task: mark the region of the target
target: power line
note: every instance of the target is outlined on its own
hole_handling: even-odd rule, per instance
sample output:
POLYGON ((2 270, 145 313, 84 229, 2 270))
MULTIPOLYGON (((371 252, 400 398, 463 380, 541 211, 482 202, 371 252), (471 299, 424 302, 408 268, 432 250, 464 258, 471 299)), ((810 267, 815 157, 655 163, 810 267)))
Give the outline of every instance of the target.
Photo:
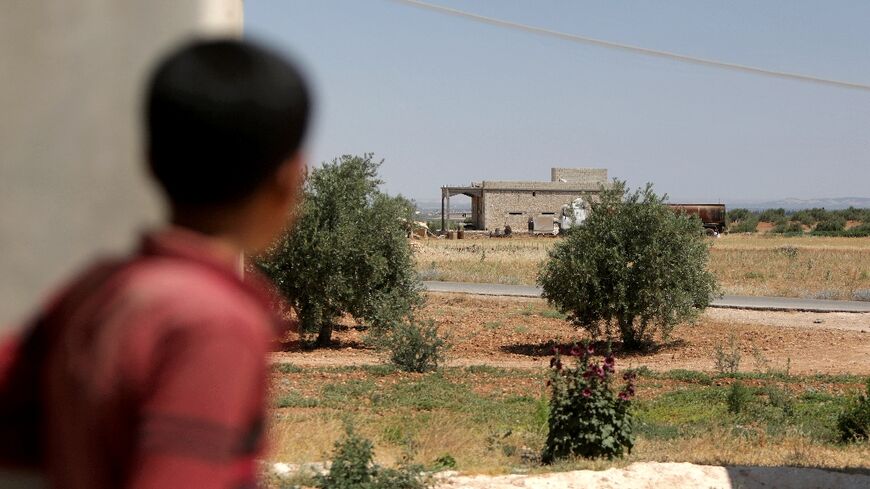
POLYGON ((814 83, 842 88, 870 91, 870 85, 854 82, 830 79, 796 73, 785 72, 675 53, 577 35, 485 16, 461 10, 433 4, 417 0, 392 0, 400 3, 416 7, 492 25, 553 37, 569 41, 639 54, 647 56, 669 59, 675 61, 783 79, 795 80, 814 83))

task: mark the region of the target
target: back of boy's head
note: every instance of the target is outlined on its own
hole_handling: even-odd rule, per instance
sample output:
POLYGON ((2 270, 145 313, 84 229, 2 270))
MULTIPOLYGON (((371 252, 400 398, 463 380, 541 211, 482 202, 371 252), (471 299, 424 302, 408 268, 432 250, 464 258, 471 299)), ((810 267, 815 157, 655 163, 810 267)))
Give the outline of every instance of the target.
POLYGON ((189 43, 174 51, 160 62, 151 78, 147 93, 146 116, 148 160, 152 173, 174 206, 211 206, 237 203, 252 195, 286 161, 299 151, 308 122, 310 107, 309 92, 299 71, 282 57, 258 45, 237 40, 208 40, 189 43))

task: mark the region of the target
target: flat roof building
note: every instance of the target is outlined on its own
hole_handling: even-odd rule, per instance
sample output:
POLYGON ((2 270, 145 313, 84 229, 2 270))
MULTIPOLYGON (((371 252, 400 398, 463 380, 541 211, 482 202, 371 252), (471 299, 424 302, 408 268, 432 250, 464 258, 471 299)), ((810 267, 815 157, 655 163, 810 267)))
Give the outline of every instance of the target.
POLYGON ((607 184, 607 169, 597 168, 551 168, 551 181, 485 181, 478 183, 473 182, 468 186, 446 186, 441 188, 442 204, 442 230, 446 230, 446 218, 450 213, 450 196, 465 195, 471 197, 471 224, 478 230, 492 230, 509 226, 515 230, 525 230, 530 220, 552 215, 555 220, 560 215, 562 207, 569 204, 582 195, 599 192, 603 186, 607 184))

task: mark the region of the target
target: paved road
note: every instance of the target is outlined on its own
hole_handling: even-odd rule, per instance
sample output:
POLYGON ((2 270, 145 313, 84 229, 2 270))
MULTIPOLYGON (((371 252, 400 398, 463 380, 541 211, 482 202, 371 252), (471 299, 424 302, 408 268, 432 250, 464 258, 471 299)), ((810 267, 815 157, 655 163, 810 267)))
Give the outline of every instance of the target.
MULTIPOLYGON (((835 312, 861 312, 870 313, 870 302, 852 301, 822 300, 775 297, 733 296, 728 295, 714 301, 711 307, 780 311, 835 312)), ((541 297, 541 288, 531 286, 453 282, 427 281, 423 283, 429 291, 501 296, 530 297, 541 297)))

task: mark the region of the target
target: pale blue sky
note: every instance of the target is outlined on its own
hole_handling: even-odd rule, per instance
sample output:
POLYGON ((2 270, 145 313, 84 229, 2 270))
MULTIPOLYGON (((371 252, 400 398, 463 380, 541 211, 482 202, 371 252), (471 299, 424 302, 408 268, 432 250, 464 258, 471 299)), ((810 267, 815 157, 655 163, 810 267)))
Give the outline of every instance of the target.
MULTIPOLYGON (((389 0, 245 0, 245 34, 268 41, 303 63, 317 91, 317 116, 308 147, 313 165, 341 154, 371 152, 386 160, 381 172, 387 191, 426 201, 439 199, 441 184, 459 185, 482 180, 547 180, 550 166, 608 167, 610 174, 637 186, 649 181, 676 200, 770 200, 782 198, 870 197, 870 93, 712 69, 567 42, 483 24, 409 7, 389 0)), ((739 0, 599 1, 430 1, 438 4, 549 29, 701 57, 870 84, 870 1, 739 0)))

